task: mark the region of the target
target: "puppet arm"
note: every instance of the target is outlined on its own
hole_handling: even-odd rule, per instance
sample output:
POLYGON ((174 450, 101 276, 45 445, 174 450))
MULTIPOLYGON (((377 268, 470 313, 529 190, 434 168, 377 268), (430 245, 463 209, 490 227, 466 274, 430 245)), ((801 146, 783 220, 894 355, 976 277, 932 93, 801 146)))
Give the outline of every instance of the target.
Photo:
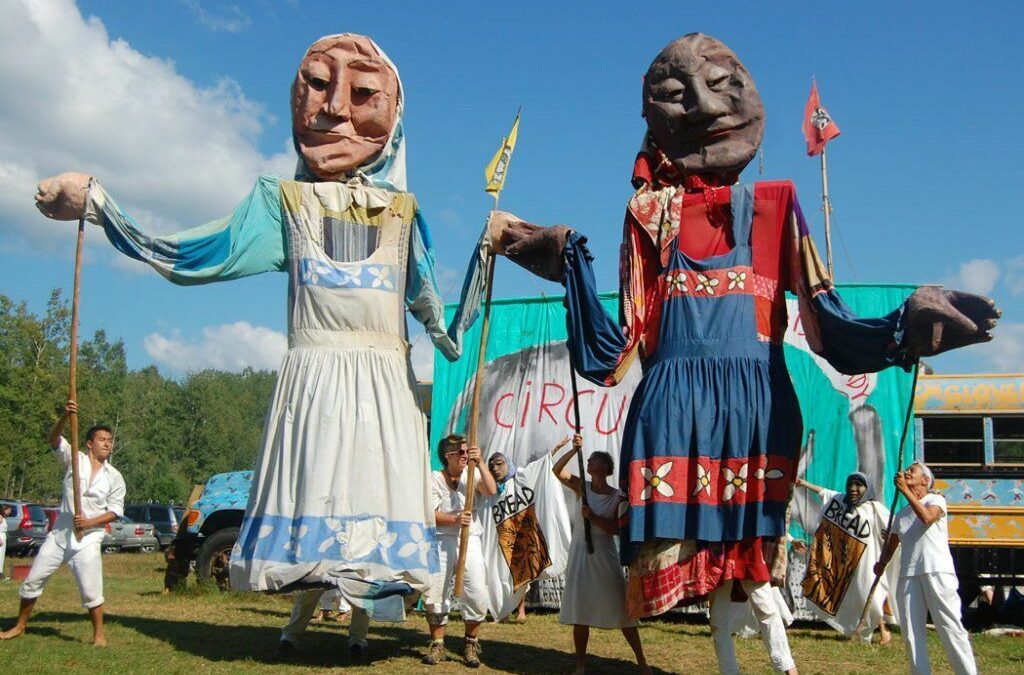
MULTIPOLYGON (((574 368, 589 381, 605 386, 613 386, 624 378, 644 339, 644 326, 657 324, 662 297, 658 277, 657 255, 649 238, 643 235, 631 216, 627 216, 620 255, 620 304, 618 321, 602 307, 595 285, 592 264, 593 257, 586 246, 586 238, 574 232, 568 235, 564 252, 568 342, 574 368)), ((644 351, 651 354, 655 345, 643 344, 644 351)))
POLYGON ((461 356, 463 336, 477 318, 484 287, 487 261, 487 254, 483 238, 478 243, 467 269, 459 305, 452 319, 451 325, 446 327, 443 299, 436 279, 434 255, 429 230, 421 212, 417 209, 411 235, 407 268, 406 305, 413 317, 422 324, 436 347, 449 361, 457 360, 461 356))
POLYGON ((1000 314, 991 300, 981 296, 929 287, 918 289, 900 306, 885 316, 874 318, 860 318, 845 304, 835 288, 815 247, 794 190, 789 186, 790 206, 784 247, 788 262, 788 289, 797 295, 803 327, 811 348, 844 375, 875 372, 891 366, 898 366, 909 371, 917 359, 971 344, 991 340, 989 333, 1000 314))
POLYGON ((281 214, 278 178, 270 176, 261 176, 251 192, 235 209, 231 215, 179 233, 158 237, 147 235, 138 225, 106 192, 96 181, 92 184, 86 209, 86 218, 102 227, 113 246, 126 255, 150 265, 166 278, 176 284, 191 285, 233 279, 269 271, 283 271, 286 267, 286 238, 281 214))

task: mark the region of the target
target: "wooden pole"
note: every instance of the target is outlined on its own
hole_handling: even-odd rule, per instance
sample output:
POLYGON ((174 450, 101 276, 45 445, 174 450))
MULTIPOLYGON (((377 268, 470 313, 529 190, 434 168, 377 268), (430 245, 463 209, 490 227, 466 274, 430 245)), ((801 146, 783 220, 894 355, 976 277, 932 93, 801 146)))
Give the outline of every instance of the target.
POLYGON ((828 191, 827 167, 826 150, 823 146, 821 154, 822 196, 823 205, 827 267, 830 278, 835 281, 834 272, 831 238, 830 215, 832 209, 828 191))
MULTIPOLYGON (((910 422, 913 416, 914 398, 916 391, 920 366, 919 362, 915 361, 910 400, 908 404, 898 453, 897 472, 903 470, 905 443, 908 434, 910 422)), ((857 625, 851 636, 851 640, 855 640, 863 627, 876 589, 879 584, 884 568, 881 573, 877 573, 868 594, 866 602, 861 614, 857 625)), ((898 490, 894 490, 893 498, 890 506, 888 523, 886 529, 886 542, 891 534, 896 511, 897 500, 900 494, 898 490)), ((887 546, 883 543, 881 555, 887 546)))
MULTIPOLYGON (((478 447, 479 399, 486 359, 486 348, 489 330, 490 312, 493 282, 494 254, 488 250, 485 277, 484 312, 481 329, 479 350, 471 406, 469 415, 467 440, 469 447, 478 447)), ((462 595, 467 552, 470 533, 470 525, 462 525, 460 531, 459 551, 454 588, 454 594, 457 598, 462 595)), ((464 512, 472 514, 474 501, 475 489, 476 461, 470 461, 467 468, 468 472, 466 483, 466 498, 464 512)), ((497 210, 499 195, 495 194, 495 211, 497 210)))
MULTIPOLYGON (((575 448, 577 457, 579 478, 580 480, 580 496, 582 508, 588 506, 586 490, 586 476, 584 459, 581 445, 575 448)), ((572 364, 570 359, 571 380, 575 421, 575 430, 577 434, 580 434, 582 426, 581 424, 575 367, 572 364)), ((586 547, 587 553, 592 554, 594 550, 593 545, 591 523, 589 519, 583 519, 586 547)))
MULTIPOLYGON (((85 218, 84 213, 78 224, 78 228, 74 274, 70 342, 69 389, 68 400, 77 403, 77 364, 80 282, 85 225, 85 218)), ((79 457, 79 440, 78 417, 77 412, 70 412, 71 460, 74 516, 78 516, 82 514, 81 499, 79 457)), ((76 540, 81 541, 83 536, 83 531, 79 528, 74 529, 76 540)), ((87 205, 89 188, 87 188, 87 205)))

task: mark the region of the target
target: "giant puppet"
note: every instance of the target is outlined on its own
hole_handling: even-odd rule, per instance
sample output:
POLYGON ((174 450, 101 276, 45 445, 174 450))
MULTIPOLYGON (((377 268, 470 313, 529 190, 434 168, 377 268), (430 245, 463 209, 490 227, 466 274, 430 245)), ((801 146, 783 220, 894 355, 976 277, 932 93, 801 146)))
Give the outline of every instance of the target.
POLYGON ((446 330, 435 274, 430 236, 415 197, 405 189, 404 92, 395 65, 369 37, 345 33, 318 39, 303 57, 291 91, 293 137, 299 160, 294 181, 264 175, 230 216, 175 235, 147 236, 98 184, 81 174, 63 174, 43 182, 36 202, 45 215, 63 220, 83 214, 103 227, 111 243, 124 254, 146 262, 175 284, 199 284, 277 270, 289 273, 287 349, 268 414, 244 522, 231 562, 231 585, 238 590, 286 590, 308 586, 337 585, 359 606, 373 606, 384 589, 427 587, 434 519, 427 490, 430 470, 424 420, 417 403, 406 335, 405 309, 421 322, 439 350, 452 361, 459 356, 463 331, 474 320, 482 278, 479 265, 471 263, 464 290, 465 308, 446 330))
MULTIPOLYGON (((564 226, 542 228, 505 213, 492 219, 493 247, 526 268, 566 286, 569 342, 575 369, 600 386, 615 383, 638 355, 645 373, 631 402, 621 446, 620 481, 629 498, 621 529, 621 556, 631 569, 627 603, 636 615, 654 615, 680 602, 726 591, 735 579, 752 598, 763 595, 784 557, 779 541, 786 531, 786 513, 802 435, 800 412, 783 356, 787 290, 795 294, 810 347, 842 373, 865 373, 893 366, 910 369, 918 358, 987 339, 999 313, 987 298, 923 287, 888 316, 860 319, 845 306, 820 262, 790 180, 738 185, 738 176, 759 149, 764 123, 763 106, 751 77, 734 53, 717 39, 692 33, 667 45, 651 64, 643 83, 643 112, 648 128, 633 169, 634 194, 627 205, 620 259, 620 320, 610 317, 599 302, 585 236, 564 226)), ((777 669, 791 668, 782 622, 759 617, 777 669)), ((732 647, 712 609, 712 628, 722 669, 733 669, 732 647)))

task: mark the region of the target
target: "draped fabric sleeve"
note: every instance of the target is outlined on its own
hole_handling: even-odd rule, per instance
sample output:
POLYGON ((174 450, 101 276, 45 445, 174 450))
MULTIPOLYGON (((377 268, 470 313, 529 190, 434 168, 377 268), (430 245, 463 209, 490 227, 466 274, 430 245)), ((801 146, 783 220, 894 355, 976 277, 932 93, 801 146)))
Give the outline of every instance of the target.
POLYGON ((801 322, 811 349, 824 358, 838 371, 845 374, 858 374, 878 371, 891 366, 898 366, 909 371, 914 364, 905 347, 903 322, 905 311, 905 303, 884 316, 875 318, 859 318, 845 303, 835 288, 811 238, 805 218, 791 185, 783 242, 788 263, 785 272, 787 289, 797 296, 801 322))
POLYGON ((414 318, 421 323, 437 349, 450 361, 456 361, 462 352, 464 334, 472 325, 478 316, 485 281, 488 256, 483 235, 477 243, 467 268, 459 304, 450 326, 446 326, 443 299, 438 287, 432 242, 429 230, 421 212, 417 209, 411 233, 406 289, 406 306, 414 318))
POLYGON ((87 217, 90 221, 102 226, 112 245, 125 255, 148 264, 169 280, 177 284, 190 285, 221 281, 272 271, 284 271, 286 267, 286 237, 280 207, 279 182, 275 176, 261 176, 251 192, 235 209, 231 215, 179 233, 163 236, 150 236, 95 182, 91 188, 87 217))
POLYGON ((632 215, 627 215, 620 255, 620 306, 618 322, 602 306, 596 289, 592 264, 593 258, 586 245, 586 238, 575 232, 571 233, 565 247, 565 273, 568 343, 574 369, 589 381, 605 386, 613 386, 625 376, 639 348, 649 355, 654 351, 661 297, 658 291, 658 259, 648 237, 635 222, 632 215))

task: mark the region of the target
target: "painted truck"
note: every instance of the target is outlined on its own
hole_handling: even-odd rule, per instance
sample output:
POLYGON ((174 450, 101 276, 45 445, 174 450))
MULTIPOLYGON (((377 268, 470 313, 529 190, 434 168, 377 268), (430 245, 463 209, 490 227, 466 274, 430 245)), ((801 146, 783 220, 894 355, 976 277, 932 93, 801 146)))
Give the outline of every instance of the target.
POLYGON ((946 497, 949 505, 949 537, 965 607, 982 585, 1017 586, 1024 584, 1024 374, 973 375, 922 375, 915 391, 916 457, 932 467, 936 477, 936 489, 946 497))

